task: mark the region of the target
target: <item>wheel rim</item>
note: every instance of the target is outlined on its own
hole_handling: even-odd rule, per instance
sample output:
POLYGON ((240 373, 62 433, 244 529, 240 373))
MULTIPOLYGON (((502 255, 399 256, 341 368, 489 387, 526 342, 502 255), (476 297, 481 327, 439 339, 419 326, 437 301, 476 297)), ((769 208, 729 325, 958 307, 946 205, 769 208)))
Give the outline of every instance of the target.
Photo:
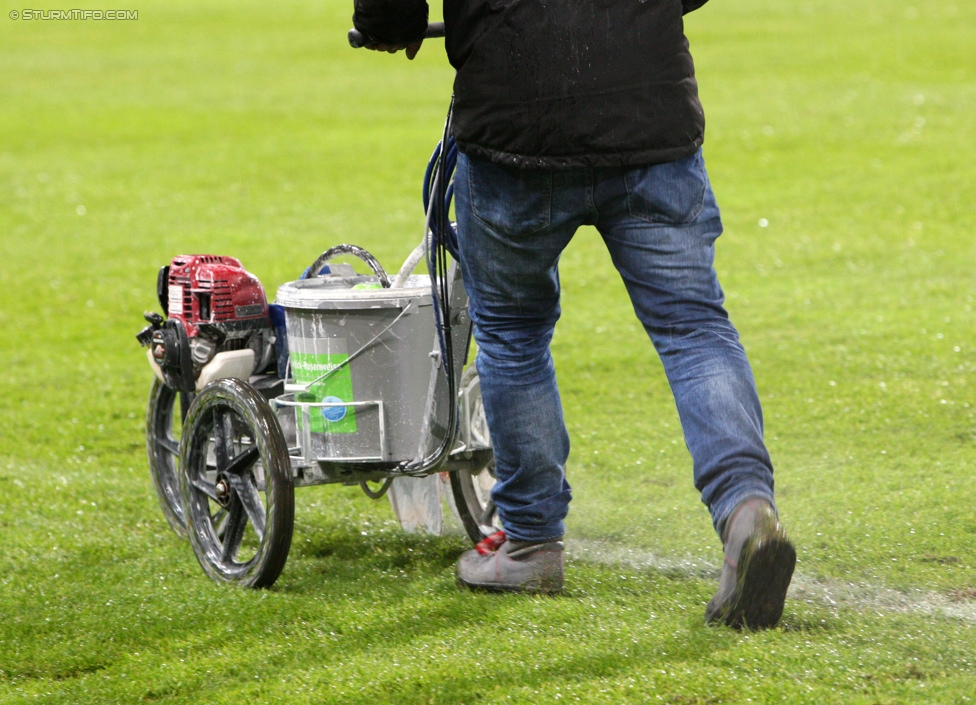
POLYGON ((495 505, 491 499, 491 490, 497 481, 494 472, 494 464, 493 462, 478 473, 462 472, 460 478, 462 482, 466 502, 471 510, 472 516, 478 526, 479 536, 483 538, 494 533, 502 528, 495 505))
POLYGON ((293 526, 293 489, 286 445, 274 415, 262 397, 238 380, 222 380, 203 391, 188 414, 182 446, 184 466, 181 476, 181 490, 186 509, 187 527, 192 545, 202 567, 214 580, 239 583, 247 587, 267 587, 277 579, 286 560, 293 526))
MULTIPOLYGON (((476 472, 462 470, 451 474, 451 483, 458 514, 470 538, 477 542, 502 528, 495 506, 491 499, 491 490, 496 481, 493 461, 476 472)), ((490 437, 480 391, 480 383, 474 365, 465 371, 460 384, 463 428, 463 438, 468 448, 491 448, 490 437)))

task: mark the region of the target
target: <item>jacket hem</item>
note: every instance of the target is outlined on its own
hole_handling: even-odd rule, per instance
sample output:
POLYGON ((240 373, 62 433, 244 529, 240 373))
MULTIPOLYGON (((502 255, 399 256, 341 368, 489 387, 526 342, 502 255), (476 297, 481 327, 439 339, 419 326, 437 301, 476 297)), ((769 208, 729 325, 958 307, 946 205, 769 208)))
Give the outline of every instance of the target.
POLYGON ((672 162, 697 152, 704 140, 698 139, 685 145, 675 147, 633 150, 573 155, 529 155, 506 152, 458 140, 458 149, 467 156, 487 160, 500 165, 522 169, 564 169, 584 167, 596 168, 605 167, 635 167, 672 162))

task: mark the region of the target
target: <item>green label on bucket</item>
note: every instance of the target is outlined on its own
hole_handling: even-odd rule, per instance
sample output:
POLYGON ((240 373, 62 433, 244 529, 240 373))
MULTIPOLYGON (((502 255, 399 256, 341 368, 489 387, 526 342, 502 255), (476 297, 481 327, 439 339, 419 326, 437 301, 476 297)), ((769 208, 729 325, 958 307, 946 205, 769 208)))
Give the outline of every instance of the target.
MULTIPOLYGON (((307 384, 331 372, 327 377, 311 385, 308 392, 296 395, 296 401, 320 403, 325 402, 338 404, 342 402, 354 402, 350 367, 347 365, 335 370, 350 357, 346 354, 313 354, 290 352, 292 374, 295 382, 301 384, 307 384)), ((337 405, 325 407, 310 407, 310 427, 312 432, 317 433, 348 434, 357 432, 355 411, 353 407, 337 405)), ((301 428, 303 415, 299 414, 298 421, 301 428)))

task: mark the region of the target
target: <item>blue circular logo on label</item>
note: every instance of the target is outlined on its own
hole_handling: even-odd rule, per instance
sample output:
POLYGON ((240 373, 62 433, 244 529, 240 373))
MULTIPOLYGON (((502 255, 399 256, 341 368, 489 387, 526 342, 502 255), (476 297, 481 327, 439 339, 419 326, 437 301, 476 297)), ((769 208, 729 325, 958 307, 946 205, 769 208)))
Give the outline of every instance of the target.
MULTIPOLYGON (((336 406, 332 407, 322 407, 322 414, 325 419, 330 422, 336 422, 340 421, 346 416, 347 410, 347 406, 336 406)), ((321 401, 329 403, 342 403, 344 400, 334 396, 327 396, 321 401)))

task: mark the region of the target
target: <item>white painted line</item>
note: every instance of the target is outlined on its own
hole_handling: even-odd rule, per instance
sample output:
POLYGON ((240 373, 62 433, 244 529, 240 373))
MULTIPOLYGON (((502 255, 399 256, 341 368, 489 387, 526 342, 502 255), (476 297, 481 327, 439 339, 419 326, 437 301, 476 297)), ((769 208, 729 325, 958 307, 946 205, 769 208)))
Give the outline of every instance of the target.
MULTIPOLYGON (((958 619, 976 623, 976 600, 970 599, 955 600, 944 594, 920 589, 900 590, 862 583, 850 583, 832 579, 822 580, 795 573, 788 594, 788 600, 796 600, 823 604, 833 608, 849 608, 859 610, 917 614, 958 619)), ((675 574, 717 581, 720 571, 719 565, 697 558, 663 557, 647 551, 623 547, 618 544, 591 540, 571 539, 566 542, 566 554, 568 558, 601 565, 619 565, 640 570, 647 569, 667 574, 675 574)))

